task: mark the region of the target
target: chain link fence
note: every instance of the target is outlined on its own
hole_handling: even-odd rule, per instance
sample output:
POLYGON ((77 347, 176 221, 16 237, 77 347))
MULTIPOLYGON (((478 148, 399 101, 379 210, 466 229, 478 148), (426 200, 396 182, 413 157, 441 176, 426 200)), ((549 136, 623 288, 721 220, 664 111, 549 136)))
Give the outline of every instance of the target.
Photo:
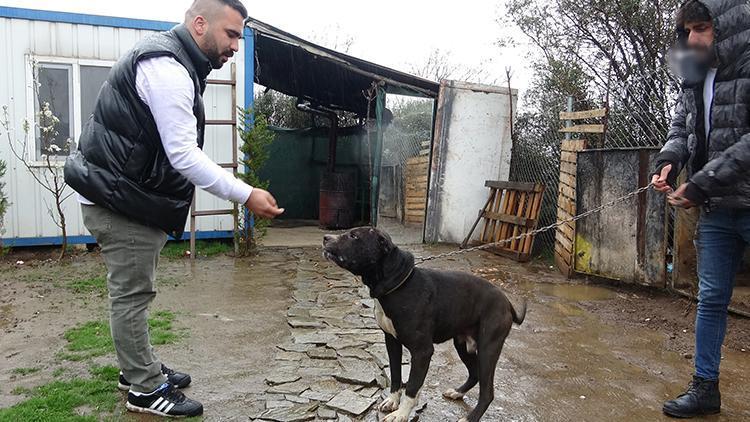
POLYGON ((395 96, 385 113, 384 120, 382 159, 380 173, 379 214, 378 225, 393 233, 398 233, 399 240, 406 243, 422 241, 422 227, 426 206, 428 161, 432 124, 433 100, 409 99, 395 96))
MULTIPOLYGON (((572 135, 587 139, 589 148, 622 149, 661 146, 665 141, 679 88, 678 82, 668 69, 660 68, 652 72, 633 77, 625 84, 613 84, 595 94, 596 98, 574 98, 570 109, 567 98, 562 97, 544 110, 520 112, 515 123, 510 180, 522 182, 542 182, 546 187, 538 226, 546 226, 556 222, 557 208, 561 142, 566 136, 558 131, 567 123, 560 120, 559 113, 565 111, 580 111, 607 107, 608 113, 604 120, 605 134, 572 135)), ((539 234, 535 243, 536 253, 551 253, 554 249, 554 230, 539 234)), ((577 124, 602 123, 602 119, 588 121, 578 121, 577 124)))

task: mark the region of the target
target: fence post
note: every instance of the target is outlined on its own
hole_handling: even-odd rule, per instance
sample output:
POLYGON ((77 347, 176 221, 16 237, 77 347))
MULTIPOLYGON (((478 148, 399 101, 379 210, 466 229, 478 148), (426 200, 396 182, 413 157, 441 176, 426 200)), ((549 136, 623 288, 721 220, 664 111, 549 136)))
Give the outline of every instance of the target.
MULTIPOLYGON (((573 218, 577 212, 577 153, 587 148, 586 140, 580 139, 576 140, 564 140, 561 144, 561 156, 558 191, 557 218, 558 223, 573 218)), ((574 274, 576 262, 575 252, 576 236, 576 222, 569 222, 558 227, 555 234, 555 262, 558 268, 569 279, 574 274)))
MULTIPOLYGON (((567 107, 566 111, 570 113, 571 112, 573 112, 573 108, 574 98, 573 96, 568 96, 567 99, 567 107)), ((565 121, 565 127, 569 127, 573 126, 573 121, 569 119, 565 121)), ((565 140, 570 140, 571 138, 571 133, 565 133, 565 140)))

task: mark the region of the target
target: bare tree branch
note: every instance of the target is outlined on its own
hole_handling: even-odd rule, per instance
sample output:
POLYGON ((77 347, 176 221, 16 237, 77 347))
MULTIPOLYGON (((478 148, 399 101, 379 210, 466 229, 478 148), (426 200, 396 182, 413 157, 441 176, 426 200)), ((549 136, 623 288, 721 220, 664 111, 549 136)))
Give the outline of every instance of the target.
MULTIPOLYGON (((67 245, 67 231, 64 210, 62 204, 72 193, 66 193, 67 186, 61 173, 63 168, 51 157, 70 148, 70 140, 66 141, 66 145, 62 149, 58 144, 59 133, 56 128, 59 120, 50 106, 50 102, 43 102, 40 94, 38 78, 39 74, 36 62, 32 60, 33 90, 38 108, 35 113, 35 121, 32 128, 32 124, 25 120, 22 122, 23 136, 15 140, 12 129, 7 106, 3 106, 3 114, 0 124, 5 130, 10 149, 13 155, 26 169, 38 185, 51 194, 54 199, 54 207, 44 198, 45 206, 53 222, 62 232, 63 241, 61 247, 59 258, 61 259, 65 256, 67 245), (40 146, 39 153, 42 157, 41 164, 33 163, 29 152, 30 138, 34 137, 38 129, 40 146)), ((54 92, 51 82, 49 88, 50 101, 54 104, 54 92)))

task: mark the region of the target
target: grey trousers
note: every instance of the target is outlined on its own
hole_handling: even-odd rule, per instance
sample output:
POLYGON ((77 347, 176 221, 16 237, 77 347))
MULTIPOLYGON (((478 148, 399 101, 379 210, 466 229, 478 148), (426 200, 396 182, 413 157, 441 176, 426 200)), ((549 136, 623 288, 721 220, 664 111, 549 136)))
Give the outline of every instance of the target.
POLYGON ((96 205, 82 205, 82 211, 84 224, 100 245, 108 272, 107 277, 110 307, 110 326, 119 365, 126 380, 131 383, 131 390, 139 392, 151 392, 167 380, 161 371, 161 363, 154 354, 149 335, 148 318, 148 307, 157 294, 154 288, 155 273, 160 253, 167 240, 167 235, 161 230, 143 225, 125 216, 96 205))

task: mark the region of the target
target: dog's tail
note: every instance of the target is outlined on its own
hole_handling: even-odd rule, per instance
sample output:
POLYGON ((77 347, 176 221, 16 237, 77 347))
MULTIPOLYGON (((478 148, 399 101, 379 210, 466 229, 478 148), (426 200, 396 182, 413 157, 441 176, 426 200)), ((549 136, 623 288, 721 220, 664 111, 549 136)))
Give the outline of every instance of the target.
POLYGON ((525 318, 527 309, 527 302, 524 298, 519 312, 516 311, 512 303, 511 303, 510 307, 512 315, 513 321, 515 324, 520 325, 522 324, 525 318))

